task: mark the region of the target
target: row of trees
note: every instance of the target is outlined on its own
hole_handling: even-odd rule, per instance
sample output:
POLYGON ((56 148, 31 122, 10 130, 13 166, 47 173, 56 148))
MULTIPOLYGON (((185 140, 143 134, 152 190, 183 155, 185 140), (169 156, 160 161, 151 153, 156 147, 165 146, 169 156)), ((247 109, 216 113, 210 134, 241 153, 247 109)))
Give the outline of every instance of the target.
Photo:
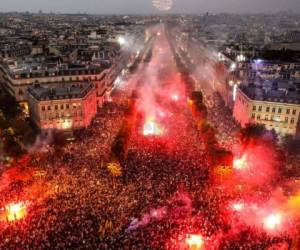
POLYGON ((207 108, 203 101, 203 95, 201 91, 195 91, 195 83, 193 78, 191 78, 190 72, 188 68, 181 60, 180 56, 175 49, 171 41, 170 43, 171 49, 174 55, 175 60, 177 67, 181 74, 181 79, 185 85, 186 90, 186 94, 189 98, 188 103, 195 121, 196 126, 199 133, 205 144, 206 150, 208 152, 210 163, 212 167, 221 166, 231 166, 233 162, 233 153, 220 146, 217 140, 216 136, 216 132, 214 128, 207 120, 208 113, 207 108))
POLYGON ((26 146, 34 142, 36 134, 36 132, 33 127, 30 123, 25 117, 19 105, 16 101, 15 98, 7 94, 0 95, 0 143, 2 150, 1 154, 7 156, 14 157, 18 157, 26 152, 26 146))
POLYGON ((119 176, 122 174, 121 169, 121 164, 125 159, 127 155, 127 152, 129 140, 132 133, 134 123, 136 119, 136 112, 135 107, 136 101, 136 97, 133 93, 133 96, 129 99, 128 103, 128 107, 126 111, 125 112, 125 117, 122 125, 119 131, 112 144, 111 149, 108 166, 108 170, 114 175, 119 176))

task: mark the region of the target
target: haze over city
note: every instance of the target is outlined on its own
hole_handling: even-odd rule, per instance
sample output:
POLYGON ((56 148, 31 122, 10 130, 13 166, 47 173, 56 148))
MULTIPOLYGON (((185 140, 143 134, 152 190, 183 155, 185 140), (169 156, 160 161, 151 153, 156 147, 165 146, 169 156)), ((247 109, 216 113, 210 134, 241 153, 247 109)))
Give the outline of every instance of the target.
MULTIPOLYGON (((45 12, 74 13, 108 14, 147 14, 158 13, 152 5, 152 0, 88 0, 84 1, 76 0, 54 0, 50 1, 46 0, 26 0, 26 2, 19 0, 1 0, 1 11, 26 11, 37 12, 41 10, 45 12)), ((173 6, 169 13, 188 13, 193 14, 209 12, 218 12, 240 13, 253 12, 255 13, 270 12, 289 11, 300 12, 300 4, 298 0, 222 0, 224 1, 216 0, 173 0, 173 6)))

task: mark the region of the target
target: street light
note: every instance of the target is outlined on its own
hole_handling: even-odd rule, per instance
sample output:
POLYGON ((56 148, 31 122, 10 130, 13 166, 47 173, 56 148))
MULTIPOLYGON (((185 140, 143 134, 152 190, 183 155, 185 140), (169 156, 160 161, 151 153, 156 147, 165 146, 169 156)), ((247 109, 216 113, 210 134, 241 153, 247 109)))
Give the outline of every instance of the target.
POLYGON ((123 36, 119 36, 117 40, 119 41, 117 42, 121 45, 119 46, 123 46, 126 42, 126 40, 123 36))

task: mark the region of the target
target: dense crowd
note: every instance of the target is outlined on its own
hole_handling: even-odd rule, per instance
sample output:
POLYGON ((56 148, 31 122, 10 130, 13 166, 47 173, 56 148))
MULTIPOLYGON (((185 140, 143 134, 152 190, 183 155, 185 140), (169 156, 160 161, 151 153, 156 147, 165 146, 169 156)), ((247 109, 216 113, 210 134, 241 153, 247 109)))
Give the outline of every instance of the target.
MULTIPOLYGON (((272 237, 258 230, 246 227, 241 231, 234 230, 228 216, 228 201, 234 196, 214 185, 205 146, 199 135, 189 109, 180 102, 169 105, 168 109, 170 116, 158 122, 165 128, 163 136, 143 136, 142 132, 144 120, 140 115, 129 142, 127 156, 122 163, 122 177, 113 177, 106 167, 111 145, 122 124, 124 117, 125 106, 123 102, 117 104, 111 103, 100 111, 92 126, 78 135, 78 139, 57 152, 51 151, 32 156, 28 164, 45 171, 45 175, 34 181, 41 184, 37 188, 31 179, 19 185, 12 184, 5 190, 9 193, 13 191, 17 198, 29 199, 27 215, 23 220, 10 222, 2 221, 0 225, 0 249, 128 249, 186 249, 185 236, 191 233, 200 233, 207 240, 209 249, 267 249, 275 243, 291 244, 286 236, 272 237), (28 193, 42 187, 43 193, 33 199, 28 193)), ((219 132, 219 142, 228 147, 233 142, 236 126, 224 111, 217 95, 208 98, 209 118, 219 132), (219 114, 223 117, 217 117, 213 114, 219 114)), ((11 201, 13 194, 0 198, 1 205, 11 201)), ((124 99, 129 95, 119 93, 119 98, 124 99)))

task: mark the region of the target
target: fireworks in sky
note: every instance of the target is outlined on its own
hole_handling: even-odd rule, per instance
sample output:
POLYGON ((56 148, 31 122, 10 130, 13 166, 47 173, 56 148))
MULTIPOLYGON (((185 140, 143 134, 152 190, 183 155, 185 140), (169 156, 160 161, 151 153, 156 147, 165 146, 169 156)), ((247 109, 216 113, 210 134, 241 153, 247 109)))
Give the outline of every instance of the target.
POLYGON ((173 4, 173 1, 171 0, 153 0, 153 6, 159 10, 160 11, 166 11, 170 10, 173 4))

